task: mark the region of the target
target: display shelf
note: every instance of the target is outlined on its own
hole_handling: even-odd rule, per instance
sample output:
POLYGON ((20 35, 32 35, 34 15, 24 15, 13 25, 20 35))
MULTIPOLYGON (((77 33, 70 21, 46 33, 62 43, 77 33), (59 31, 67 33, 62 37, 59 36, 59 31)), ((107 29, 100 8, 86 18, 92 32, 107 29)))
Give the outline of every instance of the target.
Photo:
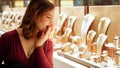
POLYGON ((100 63, 96 63, 92 61, 87 60, 82 58, 74 57, 74 56, 67 53, 59 52, 57 52, 57 54, 66 58, 73 61, 88 67, 89 68, 101 68, 101 64, 100 63))
POLYGON ((56 50, 55 52, 54 50, 53 56, 54 68, 89 68, 81 64, 75 62, 64 57, 58 55, 56 50))

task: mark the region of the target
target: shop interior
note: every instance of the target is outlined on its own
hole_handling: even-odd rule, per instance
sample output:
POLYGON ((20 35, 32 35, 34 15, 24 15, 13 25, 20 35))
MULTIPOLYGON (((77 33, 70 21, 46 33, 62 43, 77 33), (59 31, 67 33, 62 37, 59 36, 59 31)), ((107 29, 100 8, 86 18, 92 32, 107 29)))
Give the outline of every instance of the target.
MULTIPOLYGON (((120 0, 48 0, 51 2, 55 4, 56 5, 55 9, 54 18, 54 26, 53 30, 50 35, 50 37, 54 43, 54 52, 53 54, 54 68, 103 68, 119 68, 120 66, 120 28, 119 30, 120 24, 120 0)), ((21 23, 23 17, 27 6, 29 4, 30 0, 0 0, 0 36, 6 32, 18 28, 21 23)))

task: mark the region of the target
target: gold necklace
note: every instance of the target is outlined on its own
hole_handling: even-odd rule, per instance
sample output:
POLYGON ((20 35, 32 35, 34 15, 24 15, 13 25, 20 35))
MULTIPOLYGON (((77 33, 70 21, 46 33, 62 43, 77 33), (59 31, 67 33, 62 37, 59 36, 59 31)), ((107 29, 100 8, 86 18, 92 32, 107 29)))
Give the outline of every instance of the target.
POLYGON ((32 46, 32 47, 28 49, 27 56, 29 58, 33 52, 35 47, 36 46, 32 46))
POLYGON ((28 50, 27 55, 28 58, 31 56, 32 52, 31 50, 28 50))

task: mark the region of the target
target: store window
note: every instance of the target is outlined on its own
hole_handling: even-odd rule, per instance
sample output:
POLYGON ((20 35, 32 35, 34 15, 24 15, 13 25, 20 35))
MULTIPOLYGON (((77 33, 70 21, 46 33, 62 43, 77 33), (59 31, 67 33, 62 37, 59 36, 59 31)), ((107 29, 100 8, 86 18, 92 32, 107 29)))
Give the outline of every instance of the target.
MULTIPOLYGON (((24 7, 24 1, 22 0, 17 0, 15 1, 14 2, 15 6, 13 7, 24 7)), ((25 4, 27 4, 27 1, 29 0, 25 0, 25 4)))
POLYGON ((101 5, 119 5, 120 4, 120 0, 61 0, 61 6, 81 6, 88 5, 92 6, 101 5))
POLYGON ((119 5, 119 0, 88 0, 88 4, 91 5, 119 5))
POLYGON ((61 0, 61 6, 73 6, 74 5, 73 2, 75 1, 71 0, 61 0))
POLYGON ((31 0, 24 0, 24 6, 28 6, 28 5, 30 1, 31 0))
POLYGON ((84 0, 74 0, 74 6, 83 6, 84 4, 84 0))

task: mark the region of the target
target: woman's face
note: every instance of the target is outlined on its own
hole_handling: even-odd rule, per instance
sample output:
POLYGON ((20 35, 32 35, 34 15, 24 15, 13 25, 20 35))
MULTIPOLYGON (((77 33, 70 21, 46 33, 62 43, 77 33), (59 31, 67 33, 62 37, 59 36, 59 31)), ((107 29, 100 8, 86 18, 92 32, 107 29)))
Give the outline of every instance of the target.
POLYGON ((39 31, 46 32, 48 26, 52 25, 53 18, 54 10, 55 9, 51 10, 50 10, 46 12, 44 12, 42 16, 38 16, 35 21, 37 28, 39 31))

